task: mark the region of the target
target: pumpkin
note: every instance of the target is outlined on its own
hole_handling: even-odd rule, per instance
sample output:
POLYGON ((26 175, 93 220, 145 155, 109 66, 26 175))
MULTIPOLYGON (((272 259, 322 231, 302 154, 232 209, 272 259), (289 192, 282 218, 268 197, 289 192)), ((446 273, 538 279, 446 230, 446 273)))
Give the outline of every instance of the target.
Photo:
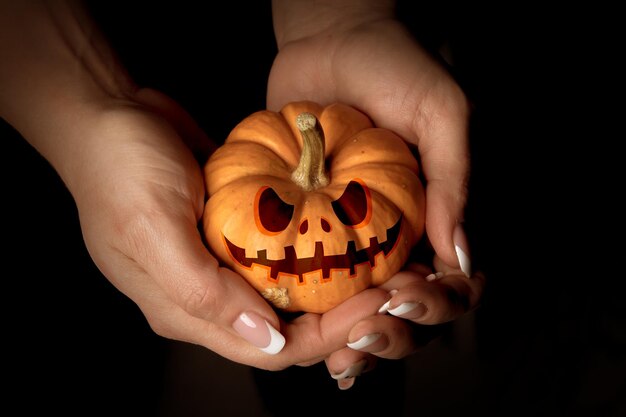
POLYGON ((312 102, 295 102, 287 105, 279 112, 259 111, 242 120, 231 132, 223 145, 212 154, 203 169, 208 195, 203 218, 204 231, 209 248, 221 261, 240 274, 277 308, 287 311, 323 313, 355 294, 369 287, 382 284, 404 265, 412 248, 422 236, 424 229, 424 191, 418 175, 418 164, 405 142, 392 131, 375 127, 366 115, 350 106, 338 103, 324 107, 312 102))

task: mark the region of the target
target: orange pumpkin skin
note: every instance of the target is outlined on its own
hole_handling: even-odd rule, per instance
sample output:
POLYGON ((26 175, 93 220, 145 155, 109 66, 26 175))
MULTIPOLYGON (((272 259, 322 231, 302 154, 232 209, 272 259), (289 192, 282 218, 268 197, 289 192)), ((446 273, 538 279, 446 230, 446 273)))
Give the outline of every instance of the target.
POLYGON ((407 260, 411 249, 424 233, 425 193, 418 175, 418 164, 405 142, 391 131, 374 127, 366 115, 347 105, 333 104, 326 107, 310 102, 295 102, 287 105, 279 112, 262 111, 252 114, 234 128, 223 145, 210 157, 204 169, 208 197, 203 218, 204 231, 210 249, 221 261, 240 274, 278 308, 288 311, 323 313, 368 287, 380 285, 401 269, 407 260), (303 112, 313 113, 324 132, 326 170, 329 180, 328 185, 306 192, 290 178, 298 165, 304 140, 296 124, 296 117, 303 112))

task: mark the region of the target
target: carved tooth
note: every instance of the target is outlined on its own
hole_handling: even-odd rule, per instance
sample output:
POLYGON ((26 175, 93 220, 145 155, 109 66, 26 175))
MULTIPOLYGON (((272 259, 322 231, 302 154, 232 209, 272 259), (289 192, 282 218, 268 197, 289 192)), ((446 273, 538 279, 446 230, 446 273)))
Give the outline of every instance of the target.
POLYGON ((324 255, 324 250, 323 245, 321 241, 316 241, 315 244, 315 252, 313 258, 316 259, 321 259, 324 255))
POLYGON ((357 252, 356 245, 355 241, 352 240, 348 242, 345 254, 349 256, 351 253, 354 254, 357 252))
POLYGON ((292 261, 297 259, 297 254, 296 256, 295 248, 292 246, 285 246, 284 249, 285 258, 284 259, 288 261, 292 261))

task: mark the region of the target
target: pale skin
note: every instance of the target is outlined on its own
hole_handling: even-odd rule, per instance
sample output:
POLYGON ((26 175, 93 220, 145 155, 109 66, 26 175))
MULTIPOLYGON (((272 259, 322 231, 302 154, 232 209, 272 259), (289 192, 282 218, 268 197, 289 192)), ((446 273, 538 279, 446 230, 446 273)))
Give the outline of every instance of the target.
MULTIPOLYGON (((274 110, 295 99, 308 99, 324 104, 340 101, 355 106, 369 115, 377 125, 393 130, 418 149, 427 183, 426 225, 428 237, 436 252, 435 268, 446 276, 428 283, 424 278, 432 272, 428 268, 412 265, 381 287, 388 290, 399 290, 390 302, 390 310, 406 302, 421 302, 427 309, 424 315, 415 318, 418 309, 404 314, 405 323, 388 315, 375 315, 363 320, 351 330, 349 341, 355 341, 368 334, 382 334, 378 341, 365 349, 380 358, 401 358, 418 348, 406 334, 411 334, 409 321, 421 324, 434 324, 452 320, 478 303, 484 281, 479 273, 469 279, 461 272, 454 240, 455 230, 462 222, 467 193, 466 187, 469 169, 468 132, 469 106, 461 89, 446 71, 412 37, 393 15, 394 1, 319 1, 314 8, 307 0, 273 0, 274 27, 280 51, 274 63, 268 85, 268 107, 274 110), (455 303, 445 293, 450 289, 460 295, 465 307, 455 303)), ((332 375, 365 358, 372 362, 371 356, 346 348, 325 359, 332 375)))
POLYGON ((310 364, 325 360, 331 374, 338 374, 365 357, 372 366, 376 357, 402 358, 418 347, 412 335, 412 323, 433 324, 453 320, 477 304, 484 284, 481 275, 468 278, 460 271, 452 234, 461 219, 465 201, 468 166, 467 141, 468 106, 458 86, 410 37, 392 18, 392 3, 377 1, 319 2, 313 17, 306 1, 274 1, 273 7, 275 30, 280 51, 275 62, 268 85, 268 108, 275 111, 291 100, 309 99, 325 104, 335 101, 347 102, 368 113, 378 125, 392 129, 418 147, 427 179, 427 232, 438 256, 434 266, 447 274, 431 283, 423 278, 432 271, 425 266, 414 266, 394 277, 381 288, 364 291, 324 315, 307 314, 287 324, 238 274, 220 266, 203 244, 197 227, 202 215, 205 194, 201 169, 191 151, 211 148, 209 140, 183 108, 162 93, 135 85, 78 2, 0 1, 0 116, 14 126, 54 167, 75 199, 86 245, 94 261, 110 282, 137 304, 156 333, 168 338, 199 344, 231 360, 259 368, 277 370, 296 364, 310 364), (284 335, 287 342, 279 354, 268 355, 242 338, 232 326, 244 310, 256 313, 284 335), (427 306, 427 314, 415 319, 409 312, 403 318, 378 314, 378 309, 390 299, 391 290, 398 290, 390 301, 391 308, 406 302, 420 302, 427 306), (346 344, 373 332, 385 335, 366 352, 349 349, 346 344), (306 72, 294 64, 313 52, 316 56, 306 72), (451 288, 459 297, 448 298, 451 288))

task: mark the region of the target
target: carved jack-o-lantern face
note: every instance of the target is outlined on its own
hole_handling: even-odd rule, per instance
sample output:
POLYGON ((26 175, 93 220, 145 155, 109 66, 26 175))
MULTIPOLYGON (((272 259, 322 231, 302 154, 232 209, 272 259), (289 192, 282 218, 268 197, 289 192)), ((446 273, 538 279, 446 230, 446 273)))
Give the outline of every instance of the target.
POLYGON ((315 249, 311 257, 298 257, 293 244, 284 247, 284 254, 275 259, 267 258, 267 249, 258 249, 256 257, 246 257, 245 247, 240 247, 224 236, 229 255, 239 266, 250 269, 256 266, 267 268, 268 279, 278 282, 281 275, 294 277, 300 285, 305 283, 305 274, 320 271, 322 281, 331 280, 331 273, 335 271, 344 271, 352 277, 356 276, 356 266, 367 265, 372 271, 376 266, 378 254, 389 256, 399 239, 402 217, 386 230, 386 240, 380 243, 377 236, 368 237, 369 245, 357 250, 355 240, 348 240, 345 253, 329 254, 324 251, 322 235, 339 242, 348 234, 343 228, 355 230, 367 226, 372 217, 371 195, 366 185, 359 179, 350 182, 341 196, 330 204, 327 213, 321 213, 310 221, 308 217, 294 219, 294 206, 283 201, 271 187, 261 187, 256 196, 254 205, 255 223, 260 232, 268 236, 275 236, 286 230, 292 222, 296 220, 298 235, 311 234, 315 249))
POLYGON ((402 140, 389 131, 374 128, 362 113, 341 104, 323 109, 311 103, 295 103, 282 110, 282 114, 267 112, 255 113, 235 128, 224 145, 211 158, 205 168, 209 196, 204 215, 205 234, 210 247, 217 257, 243 276, 277 307, 291 311, 324 312, 356 293, 373 285, 379 285, 400 269, 423 231, 423 190, 417 175, 417 163, 402 140), (310 160, 304 162, 307 174, 304 183, 296 178, 305 158, 296 156, 308 150, 305 135, 299 141, 289 115, 312 112, 324 129, 325 149, 321 150, 323 178, 307 177, 318 166, 310 160), (372 145, 379 141, 385 143, 384 148, 372 145), (227 172, 231 169, 249 174, 227 172))

